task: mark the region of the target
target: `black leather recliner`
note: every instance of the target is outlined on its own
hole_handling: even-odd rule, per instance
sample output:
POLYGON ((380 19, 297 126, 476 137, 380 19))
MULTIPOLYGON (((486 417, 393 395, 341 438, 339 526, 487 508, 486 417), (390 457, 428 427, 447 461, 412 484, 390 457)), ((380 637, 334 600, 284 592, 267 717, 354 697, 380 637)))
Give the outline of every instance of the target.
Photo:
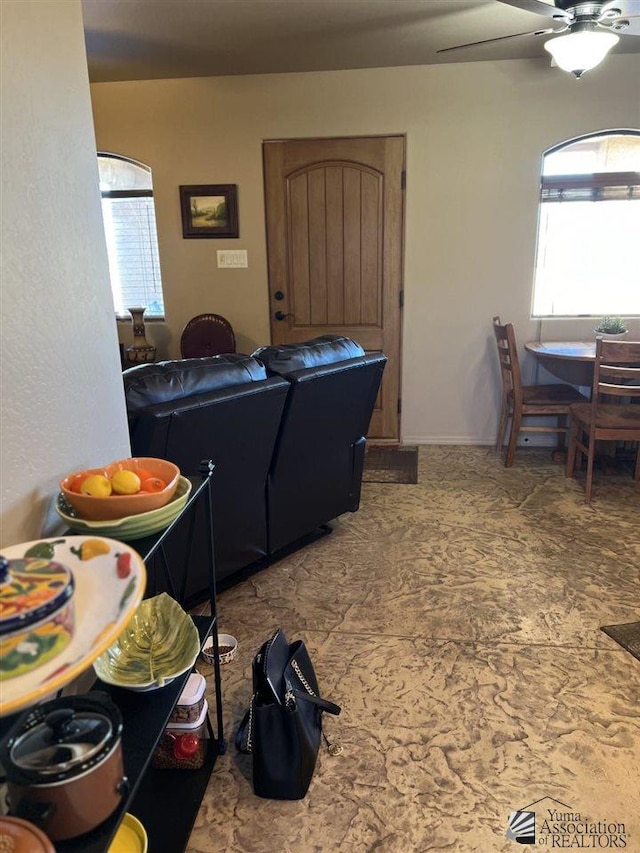
POLYGON ((381 352, 366 354, 358 343, 343 336, 325 335, 303 343, 263 347, 252 354, 266 366, 269 375, 284 377, 290 385, 268 478, 267 495, 269 552, 273 553, 347 511, 356 511, 359 505, 366 436, 387 358, 381 352))
MULTIPOLYGON (((151 456, 167 459, 178 465, 184 475, 197 474, 202 459, 211 459, 216 466, 212 481, 212 501, 216 570, 218 582, 266 555, 268 550, 265 485, 289 384, 280 377, 268 378, 263 365, 248 355, 229 354, 204 358, 169 361, 134 367, 123 373, 132 452, 133 456, 151 456)), ((190 566, 184 601, 190 605, 206 598, 208 587, 206 556, 207 528, 203 518, 197 518, 193 552, 196 556, 190 566)), ((179 562, 184 555, 186 534, 179 530, 165 541, 169 562, 179 562)), ((153 592, 166 588, 156 564, 153 592)), ((205 502, 200 502, 200 514, 205 502)))

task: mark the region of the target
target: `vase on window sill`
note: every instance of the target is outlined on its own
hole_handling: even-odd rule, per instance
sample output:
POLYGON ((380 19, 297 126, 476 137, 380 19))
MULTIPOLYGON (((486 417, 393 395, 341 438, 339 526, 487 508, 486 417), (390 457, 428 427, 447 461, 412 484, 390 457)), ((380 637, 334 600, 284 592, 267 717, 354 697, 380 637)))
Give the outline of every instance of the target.
POLYGON ((144 318, 146 307, 134 307, 127 309, 132 316, 133 344, 127 347, 125 351, 128 366, 134 366, 138 364, 153 362, 156 356, 156 347, 149 344, 147 339, 144 318))

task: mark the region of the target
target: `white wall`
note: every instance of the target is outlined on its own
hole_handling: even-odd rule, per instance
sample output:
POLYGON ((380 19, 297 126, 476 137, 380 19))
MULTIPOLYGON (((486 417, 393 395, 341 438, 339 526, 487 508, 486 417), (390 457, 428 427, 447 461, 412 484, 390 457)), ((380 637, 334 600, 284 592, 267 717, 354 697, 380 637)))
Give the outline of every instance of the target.
MULTIPOLYGON (((191 316, 207 310, 227 315, 238 333, 239 349, 249 351, 269 338, 261 149, 262 139, 274 138, 407 133, 407 162, 403 408, 402 434, 405 441, 477 443, 492 442, 497 418, 498 372, 490 319, 496 313, 516 324, 520 342, 536 338, 539 325, 529 319, 535 240, 540 159, 546 147, 585 132, 615 127, 640 127, 640 56, 613 56, 579 82, 543 61, 515 61, 316 73, 98 84, 91 87, 98 147, 139 159, 153 168, 167 323, 149 329, 163 356, 177 357, 180 330, 191 316), (240 240, 182 240, 178 188, 179 184, 235 183, 239 184, 240 240), (249 270, 217 270, 216 248, 248 248, 249 270)), ((544 323, 543 334, 554 339, 592 337, 592 321, 574 321, 567 324, 544 323)), ((525 378, 534 369, 525 361, 525 378)), ((640 320, 632 330, 640 333, 640 320)))
POLYGON ((72 470, 101 464, 130 454, 115 324, 101 220, 95 147, 80 5, 79 0, 2 0, 2 262, 1 361, 2 370, 0 543, 8 545, 38 537, 47 531, 49 509, 60 479, 72 470))

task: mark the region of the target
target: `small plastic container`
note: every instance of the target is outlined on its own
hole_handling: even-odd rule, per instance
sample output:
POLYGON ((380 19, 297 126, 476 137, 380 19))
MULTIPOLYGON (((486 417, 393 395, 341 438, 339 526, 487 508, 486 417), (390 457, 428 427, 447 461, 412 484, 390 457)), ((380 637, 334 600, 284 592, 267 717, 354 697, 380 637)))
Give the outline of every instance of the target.
POLYGON ((194 723, 200 718, 205 702, 206 678, 199 673, 193 672, 189 677, 169 720, 169 725, 187 723, 194 723))
POLYGON ((207 725, 208 704, 205 699, 202 710, 198 719, 191 723, 177 723, 167 726, 152 757, 151 766, 157 769, 175 769, 196 770, 201 768, 204 764, 207 748, 207 742, 209 735, 207 725))

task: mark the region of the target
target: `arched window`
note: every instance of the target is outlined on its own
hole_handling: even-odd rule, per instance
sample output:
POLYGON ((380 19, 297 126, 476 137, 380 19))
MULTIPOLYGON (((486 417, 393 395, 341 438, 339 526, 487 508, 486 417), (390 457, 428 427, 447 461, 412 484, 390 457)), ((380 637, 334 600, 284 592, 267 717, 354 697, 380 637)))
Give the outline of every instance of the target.
POLYGON ((147 310, 144 318, 164 318, 164 305, 158 253, 158 247, 151 170, 147 165, 116 155, 99 152, 98 159, 103 218, 109 261, 110 277, 116 315, 123 318, 129 316, 126 308, 144 306, 147 310))
POLYGON ((640 315, 640 130, 617 130, 590 134, 555 147, 543 155, 536 263, 532 312, 534 316, 569 316, 640 315))

